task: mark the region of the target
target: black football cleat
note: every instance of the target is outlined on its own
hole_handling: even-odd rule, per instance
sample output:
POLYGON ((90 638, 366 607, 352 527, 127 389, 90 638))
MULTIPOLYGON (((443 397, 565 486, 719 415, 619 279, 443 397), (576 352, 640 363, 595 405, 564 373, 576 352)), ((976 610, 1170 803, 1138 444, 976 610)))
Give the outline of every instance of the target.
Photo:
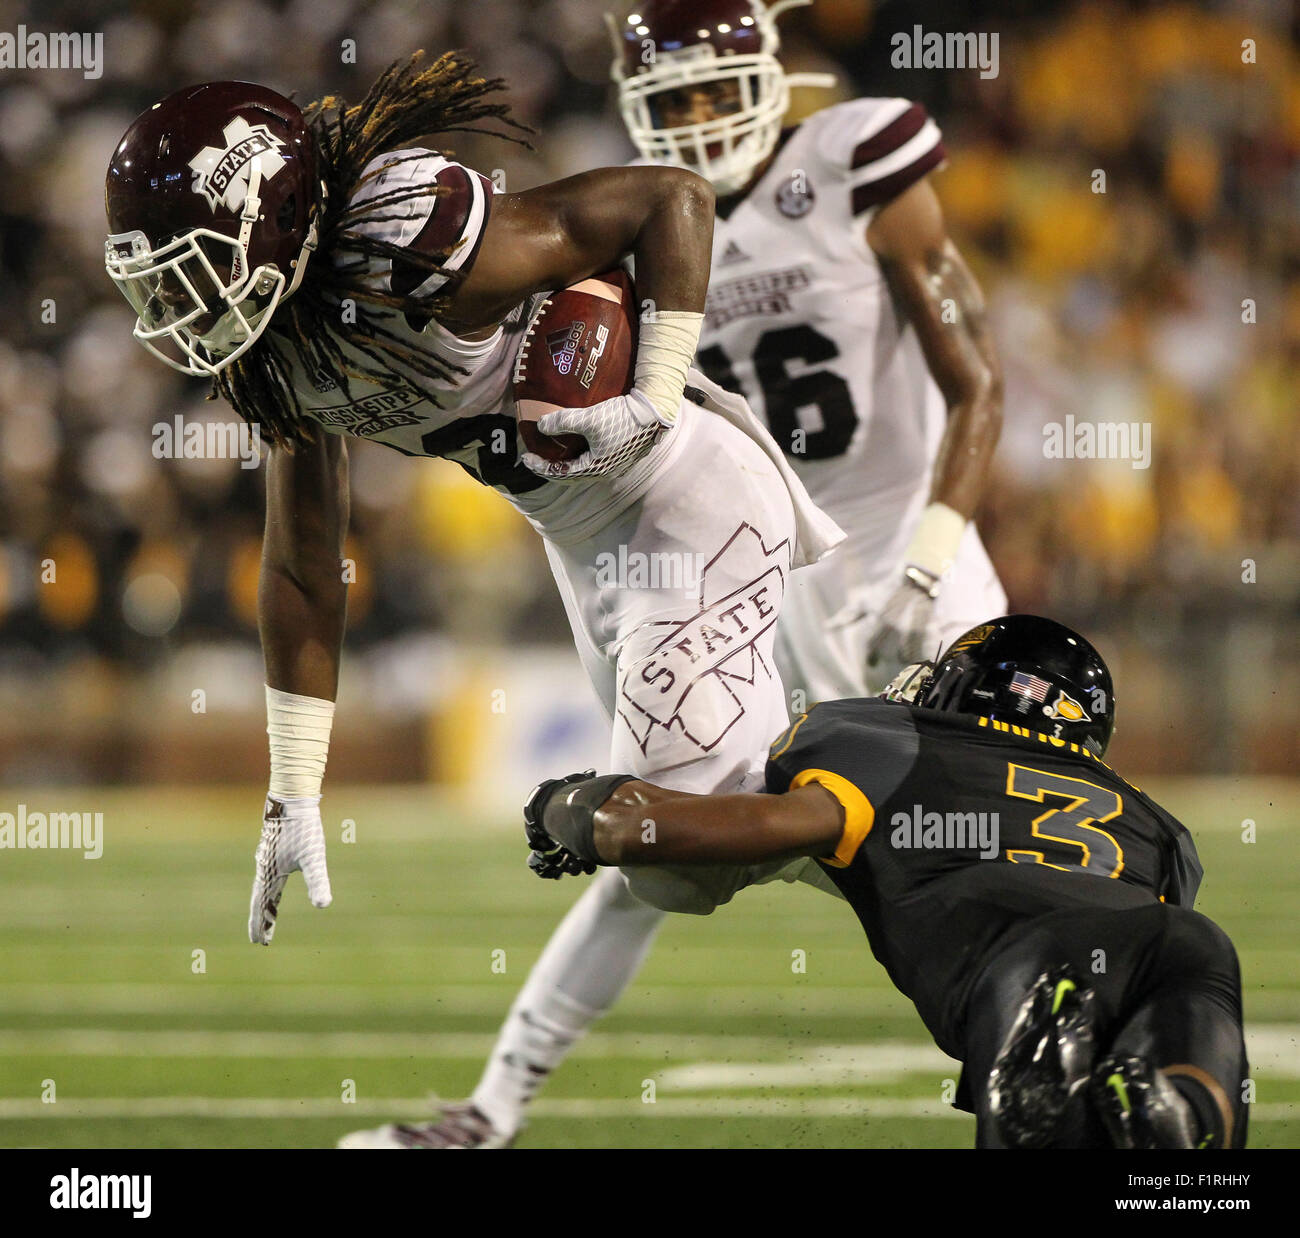
POLYGON ((1096 1142, 1095 1124, 1089 1113, 1087 1090, 1096 1051, 1093 1023, 1093 992, 1079 982, 1071 967, 1061 965, 1040 976, 1027 995, 990 1074, 988 1092, 990 1108, 1000 1140, 1009 1148, 1082 1147, 1096 1142))
POLYGON ((1196 1119, 1190 1104, 1167 1078, 1143 1058, 1111 1056, 1099 1063, 1094 1071, 1090 1089, 1093 1101, 1114 1147, 1124 1149, 1190 1149, 1209 1146, 1208 1141, 1198 1140, 1196 1119))

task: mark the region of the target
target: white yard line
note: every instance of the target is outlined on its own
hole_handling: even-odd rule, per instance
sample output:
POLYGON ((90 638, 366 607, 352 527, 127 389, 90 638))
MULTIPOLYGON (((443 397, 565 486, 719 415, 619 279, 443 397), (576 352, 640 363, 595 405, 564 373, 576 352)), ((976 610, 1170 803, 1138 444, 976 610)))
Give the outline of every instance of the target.
MULTIPOLYGON (((388 1098, 360 1099, 348 1105, 332 1099, 315 1098, 136 1097, 65 1100, 46 1105, 37 1099, 0 1099, 0 1120, 37 1119, 152 1119, 182 1117, 235 1120, 384 1118, 392 1121, 428 1118, 435 1102, 425 1098, 388 1098)), ((540 1098, 529 1109, 535 1118, 704 1118, 716 1120, 734 1117, 817 1118, 923 1118, 971 1120, 969 1116, 936 1101, 865 1097, 771 1098, 765 1097, 677 1098, 644 1103, 637 1099, 568 1100, 540 1098)), ((1300 1104, 1255 1104, 1251 1111, 1252 1121, 1293 1120, 1300 1116, 1300 1104)))
MULTIPOLYGON (((221 1031, 168 1031, 57 1028, 0 1030, 0 1057, 47 1055, 158 1058, 172 1057, 259 1058, 486 1058, 495 1041, 495 1033, 271 1032, 257 1030, 221 1031)), ((594 1032, 586 1035, 573 1052, 578 1056, 600 1058, 636 1057, 723 1058, 731 1055, 788 1057, 793 1051, 812 1052, 822 1045, 780 1037, 594 1032)))
MULTIPOLYGON (((185 984, 140 982, 70 983, 0 982, 0 1013, 23 1012, 46 1015, 119 1013, 132 1015, 170 1013, 189 1016, 218 1004, 225 1009, 238 1002, 250 1010, 265 1009, 269 1017, 357 1012, 379 1016, 384 1009, 425 1012, 435 1021, 439 1011, 503 1017, 518 990, 523 971, 492 983, 431 985, 427 980, 395 981, 372 987, 282 981, 253 992, 246 981, 221 982, 197 976, 185 984)), ((622 999, 619 1010, 677 1014, 723 1013, 742 1016, 789 1013, 854 1016, 869 1022, 872 1016, 906 1010, 905 1000, 877 990, 875 995, 857 986, 819 986, 793 981, 780 987, 668 985, 639 984, 622 999)))
MULTIPOLYGON (((0 1120, 26 1118, 141 1118, 190 1117, 232 1119, 348 1119, 352 1117, 376 1117, 391 1120, 428 1119, 435 1103, 429 1099, 361 1099, 346 1105, 335 1099, 309 1098, 138 1097, 65 1100, 49 1105, 33 1099, 0 1099, 0 1120)), ((760 1097, 661 1098, 651 1104, 635 1099, 565 1100, 540 1098, 529 1107, 533 1117, 598 1119, 654 1117, 686 1118, 769 1117, 799 1118, 820 1117, 967 1117, 933 1101, 847 1097, 788 1099, 760 1097)))
MULTIPOLYGON (((933 1046, 920 1041, 881 1040, 861 1043, 795 1041, 785 1037, 593 1032, 579 1042, 574 1055, 594 1058, 639 1057, 694 1059, 660 1072, 662 1086, 701 1090, 832 1083, 847 1072, 870 1078, 955 1070, 957 1064, 933 1046)), ((187 1031, 56 1028, 0 1030, 0 1057, 84 1056, 155 1058, 484 1058, 494 1045, 495 1033, 273 1032, 259 1030, 187 1031)), ((1300 1023, 1249 1024, 1245 1033, 1252 1074, 1300 1079, 1300 1023)))

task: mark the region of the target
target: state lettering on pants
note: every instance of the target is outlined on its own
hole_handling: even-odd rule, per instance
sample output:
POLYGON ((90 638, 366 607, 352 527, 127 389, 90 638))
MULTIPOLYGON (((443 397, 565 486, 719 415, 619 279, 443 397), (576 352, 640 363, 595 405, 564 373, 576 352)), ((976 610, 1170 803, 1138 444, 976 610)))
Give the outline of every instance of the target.
POLYGON ((758 531, 745 522, 728 538, 722 549, 707 562, 701 574, 699 607, 683 618, 649 621, 630 638, 621 655, 617 712, 643 753, 670 737, 684 739, 704 753, 713 750, 744 716, 755 688, 777 678, 771 660, 772 633, 782 604, 792 554, 788 538, 769 548, 758 531))

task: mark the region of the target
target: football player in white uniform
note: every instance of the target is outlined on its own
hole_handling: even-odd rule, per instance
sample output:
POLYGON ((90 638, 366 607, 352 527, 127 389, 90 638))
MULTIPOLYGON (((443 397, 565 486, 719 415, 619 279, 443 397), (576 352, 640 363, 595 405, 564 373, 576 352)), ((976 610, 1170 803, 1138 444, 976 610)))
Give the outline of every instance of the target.
MULTIPOLYGON (((949 237, 928 175, 945 160, 939 129, 921 105, 897 98, 863 98, 829 107, 783 133, 791 83, 777 58, 776 15, 797 0, 642 0, 632 15, 615 21, 615 66, 623 115, 644 162, 690 168, 709 178, 718 194, 711 280, 698 365, 723 386, 745 394, 818 502, 848 535, 836 553, 792 578, 778 628, 777 659, 795 714, 820 700, 876 695, 903 665, 940 650, 986 615, 1005 612, 1007 599, 971 521, 1001 426, 1001 377, 980 290, 949 237)), ((629 900, 617 880, 602 872, 566 916, 516 999, 473 1098, 448 1106, 428 1146, 500 1146, 516 1134, 529 1098, 586 1026, 607 1009, 639 968, 662 916, 629 900)), ((817 864, 790 864, 780 876, 823 884, 817 864)))
MULTIPOLYGON (((286 879, 301 869, 314 906, 331 903, 320 802, 336 693, 347 600, 340 558, 348 514, 346 435, 366 437, 409 455, 449 457, 506 496, 542 534, 581 657, 614 724, 610 764, 688 791, 747 790, 761 782, 766 741, 785 724, 785 698, 772 661, 776 622, 790 570, 816 560, 843 536, 815 506, 773 440, 745 404, 692 371, 707 286, 715 194, 699 175, 675 168, 607 168, 519 194, 495 194, 488 178, 413 142, 418 135, 474 128, 506 114, 487 83, 456 53, 425 66, 420 55, 390 68, 356 108, 327 101, 303 111, 275 92, 241 82, 210 83, 177 92, 137 118, 113 154, 108 174, 106 268, 137 313, 135 338, 178 370, 214 380, 216 390, 271 442, 259 606, 272 766, 250 910, 250 940, 270 944, 286 879), (656 307, 640 324, 632 392, 586 409, 559 410, 538 423, 544 433, 582 435, 589 449, 572 461, 518 455, 510 377, 533 312, 547 293, 611 268, 630 255, 637 265, 637 296, 656 307), (682 559, 699 570, 646 589, 602 570, 609 563, 653 555, 682 559)), ((617 897, 655 920, 662 909, 706 913, 759 875, 743 867, 646 871, 628 886, 616 876, 617 897)), ((427 1131, 386 1127, 380 1144, 420 1147, 427 1131)))

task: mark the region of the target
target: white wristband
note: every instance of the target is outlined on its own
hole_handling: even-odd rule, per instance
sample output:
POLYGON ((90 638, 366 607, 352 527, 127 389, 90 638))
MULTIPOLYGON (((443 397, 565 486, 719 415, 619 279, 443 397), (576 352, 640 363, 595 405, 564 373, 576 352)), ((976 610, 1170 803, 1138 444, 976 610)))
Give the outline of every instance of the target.
POLYGON ((270 793, 278 798, 319 797, 326 764, 335 703, 331 701, 283 692, 266 685, 266 696, 271 770, 268 788, 270 793))
POLYGON ((934 578, 935 584, 945 576, 951 567, 961 542, 967 522, 966 517, 941 502, 932 502, 924 510, 903 558, 904 568, 914 567, 934 578))
POLYGON ((676 423, 686 382, 687 371, 695 357, 704 318, 703 314, 677 310, 656 310, 650 318, 641 322, 639 328, 634 387, 650 400, 662 425, 670 426, 676 423))

